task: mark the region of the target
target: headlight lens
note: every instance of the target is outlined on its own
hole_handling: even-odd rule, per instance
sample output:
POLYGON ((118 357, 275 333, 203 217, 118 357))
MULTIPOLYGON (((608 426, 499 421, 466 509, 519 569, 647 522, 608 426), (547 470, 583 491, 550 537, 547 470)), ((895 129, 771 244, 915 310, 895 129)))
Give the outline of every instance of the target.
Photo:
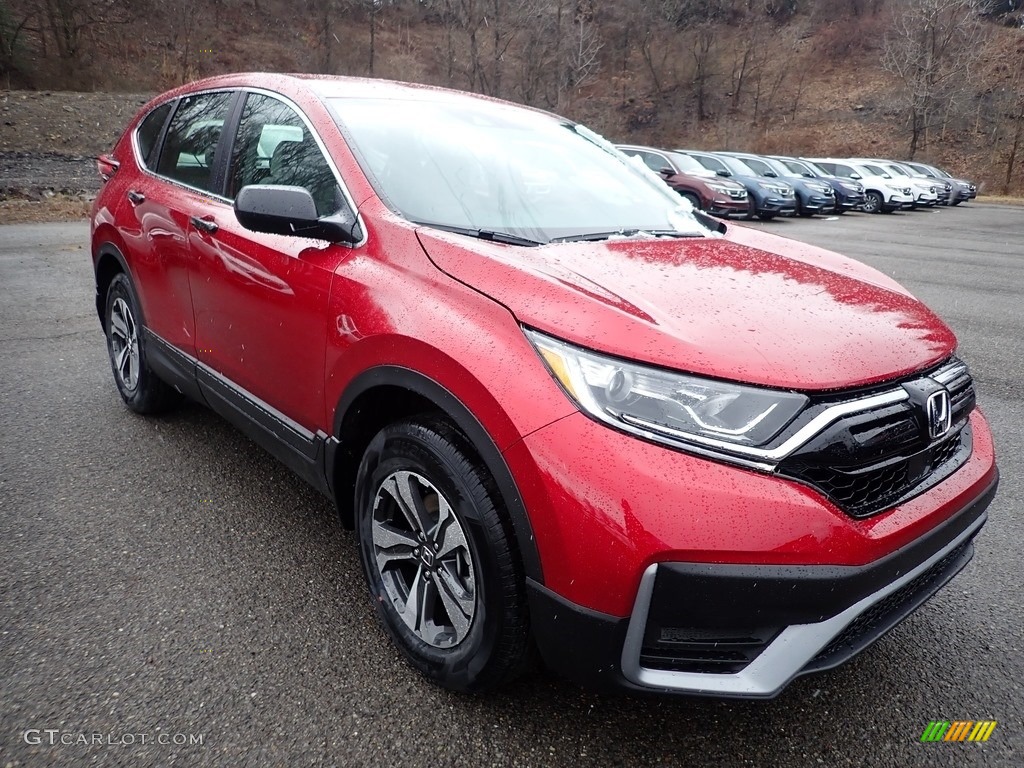
POLYGON ((551 373, 582 410, 594 418, 619 429, 673 445, 688 443, 726 450, 731 446, 762 446, 777 435, 809 402, 807 397, 797 393, 765 389, 678 373, 608 356, 575 346, 532 330, 525 332, 546 363, 551 373))

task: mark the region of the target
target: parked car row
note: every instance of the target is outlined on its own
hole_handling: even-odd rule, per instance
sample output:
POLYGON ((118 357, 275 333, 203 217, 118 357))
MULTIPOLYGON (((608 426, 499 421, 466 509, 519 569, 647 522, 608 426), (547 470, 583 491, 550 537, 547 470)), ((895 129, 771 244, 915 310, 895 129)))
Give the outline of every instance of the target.
POLYGON ((680 149, 667 150, 635 145, 617 145, 621 151, 642 161, 696 208, 717 216, 740 216, 770 220, 777 216, 839 214, 854 210, 876 213, 941 205, 956 205, 976 197, 976 185, 964 179, 958 179, 932 165, 867 158, 799 158, 784 156, 767 156, 738 152, 715 152, 680 149))

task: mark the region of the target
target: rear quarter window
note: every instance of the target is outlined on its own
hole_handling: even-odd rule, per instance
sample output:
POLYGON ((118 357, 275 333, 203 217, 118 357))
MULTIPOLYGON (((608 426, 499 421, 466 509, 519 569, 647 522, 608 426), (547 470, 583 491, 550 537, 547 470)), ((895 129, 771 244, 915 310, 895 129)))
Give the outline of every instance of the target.
POLYGON ((154 170, 156 154, 155 149, 164 125, 172 107, 173 102, 168 102, 153 109, 141 122, 136 132, 140 161, 145 167, 154 170))

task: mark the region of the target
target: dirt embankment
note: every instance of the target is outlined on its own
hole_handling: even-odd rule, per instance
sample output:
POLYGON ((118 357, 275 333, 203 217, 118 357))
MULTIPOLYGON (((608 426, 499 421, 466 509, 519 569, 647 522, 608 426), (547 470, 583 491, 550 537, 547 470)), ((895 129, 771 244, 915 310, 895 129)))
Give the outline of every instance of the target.
POLYGON ((146 94, 128 94, 0 91, 0 222, 48 219, 80 215, 99 187, 94 158, 112 147, 130 118, 150 97, 146 94))

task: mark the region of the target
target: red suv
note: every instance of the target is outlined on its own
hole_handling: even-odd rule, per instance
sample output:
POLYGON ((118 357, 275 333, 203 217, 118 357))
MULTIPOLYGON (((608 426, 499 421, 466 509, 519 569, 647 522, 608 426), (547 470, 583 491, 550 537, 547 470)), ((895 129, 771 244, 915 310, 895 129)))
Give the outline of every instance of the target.
POLYGON ((845 257, 693 213, 672 191, 588 129, 557 116, 463 93, 372 80, 240 74, 206 80, 163 94, 143 108, 99 169, 106 180, 93 209, 91 234, 98 307, 118 391, 131 410, 155 414, 187 396, 218 412, 331 499, 356 536, 373 605, 391 638, 417 669, 446 688, 483 691, 521 672, 535 647, 548 665, 591 685, 670 693, 769 697, 798 675, 843 663, 904 618, 967 564, 997 483, 992 440, 951 330, 889 277, 845 257))

